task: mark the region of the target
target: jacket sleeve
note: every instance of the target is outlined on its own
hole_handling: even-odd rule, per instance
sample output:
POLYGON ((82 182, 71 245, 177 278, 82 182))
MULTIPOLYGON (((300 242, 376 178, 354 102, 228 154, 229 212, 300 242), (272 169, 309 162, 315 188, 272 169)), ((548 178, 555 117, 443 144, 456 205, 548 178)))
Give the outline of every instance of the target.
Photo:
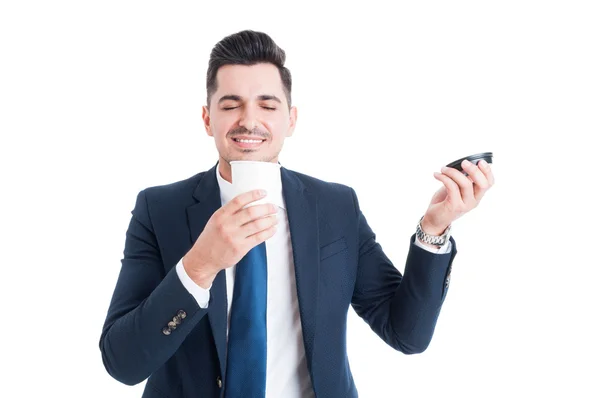
POLYGON ((133 385, 141 382, 147 378, 173 355, 199 320, 206 314, 207 309, 201 309, 194 298, 185 288, 179 278, 174 266, 166 273, 147 206, 146 189, 138 194, 126 235, 125 245, 121 268, 103 327, 99 344, 104 365, 110 375, 122 383, 133 385), (180 324, 173 324, 169 331, 168 323, 177 320, 180 324))
POLYGON ((455 240, 451 237, 452 249, 450 253, 442 254, 432 253, 414 244, 415 234, 411 238, 410 246, 403 276, 384 253, 359 206, 356 194, 352 189, 353 198, 358 220, 358 271, 352 301, 353 308, 387 344, 400 351, 407 354, 421 353, 427 348, 432 338, 439 313, 447 292, 452 263, 457 252, 455 240))

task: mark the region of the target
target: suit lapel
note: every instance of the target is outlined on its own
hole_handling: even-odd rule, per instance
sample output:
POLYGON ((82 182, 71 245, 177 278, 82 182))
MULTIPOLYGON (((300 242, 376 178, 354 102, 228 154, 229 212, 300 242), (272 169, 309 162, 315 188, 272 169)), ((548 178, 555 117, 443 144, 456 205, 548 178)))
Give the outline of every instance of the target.
MULTIPOLYGON (((188 207, 187 212, 188 223, 190 227, 190 238, 193 245, 214 212, 221 207, 220 191, 216 176, 216 169, 218 163, 209 170, 205 172, 193 193, 194 198, 199 202, 188 207)), ((208 316, 213 335, 215 340, 215 344, 220 364, 221 374, 225 374, 226 337, 227 317, 227 300, 226 291, 225 270, 219 272, 212 285, 210 292, 210 299, 208 311, 208 316)))
POLYGON ((282 186, 287 212, 290 230, 300 315, 306 356, 309 369, 313 381, 312 369, 314 344, 317 312, 319 277, 319 230, 317 214, 318 206, 316 196, 307 190, 299 178, 289 170, 281 167, 282 179, 282 186))

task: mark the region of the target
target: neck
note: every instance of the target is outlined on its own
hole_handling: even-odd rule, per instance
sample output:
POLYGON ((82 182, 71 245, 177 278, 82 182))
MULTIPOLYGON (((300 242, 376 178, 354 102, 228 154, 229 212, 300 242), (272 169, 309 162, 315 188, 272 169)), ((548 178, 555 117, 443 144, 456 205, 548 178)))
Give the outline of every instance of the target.
POLYGON ((227 181, 227 182, 232 183, 231 169, 231 164, 221 157, 220 156, 219 165, 219 172, 222 178, 227 181))

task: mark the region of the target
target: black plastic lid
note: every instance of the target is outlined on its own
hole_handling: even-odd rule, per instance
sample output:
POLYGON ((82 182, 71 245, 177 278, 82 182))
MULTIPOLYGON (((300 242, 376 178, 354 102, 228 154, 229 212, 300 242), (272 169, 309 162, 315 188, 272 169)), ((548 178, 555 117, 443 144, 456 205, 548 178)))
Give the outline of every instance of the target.
POLYGON ((448 167, 454 168, 460 171, 463 171, 461 164, 464 159, 468 160, 476 165, 481 159, 485 159, 487 163, 492 163, 493 152, 484 152, 480 153, 461 158, 446 165, 448 167))

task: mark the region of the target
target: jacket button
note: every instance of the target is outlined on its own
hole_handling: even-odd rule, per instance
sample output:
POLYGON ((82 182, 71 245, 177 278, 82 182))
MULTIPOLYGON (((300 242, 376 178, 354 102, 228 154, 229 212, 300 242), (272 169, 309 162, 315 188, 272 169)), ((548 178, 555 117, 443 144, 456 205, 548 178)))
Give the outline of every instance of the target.
POLYGON ((221 388, 222 386, 222 381, 220 377, 218 377, 217 380, 217 384, 218 388, 221 388))
POLYGON ((171 329, 167 327, 164 327, 162 330, 163 334, 168 336, 169 335, 171 334, 171 329))
POLYGON ((185 311, 181 310, 179 310, 177 314, 181 319, 185 319, 187 315, 185 311))

